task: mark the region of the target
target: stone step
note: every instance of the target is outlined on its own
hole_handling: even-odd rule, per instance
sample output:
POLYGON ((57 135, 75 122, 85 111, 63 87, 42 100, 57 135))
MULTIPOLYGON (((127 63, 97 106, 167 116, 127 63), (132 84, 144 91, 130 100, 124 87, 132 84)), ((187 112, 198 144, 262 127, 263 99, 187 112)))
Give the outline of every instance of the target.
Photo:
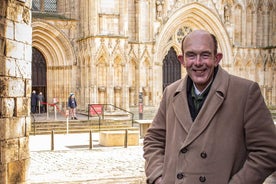
MULTIPOLYGON (((109 121, 111 120, 106 121, 102 121, 100 125, 98 121, 88 121, 84 120, 80 121, 79 120, 75 120, 73 121, 69 121, 68 124, 68 131, 71 133, 77 133, 90 132, 90 130, 94 131, 111 130, 117 130, 134 129, 138 129, 138 127, 133 127, 133 125, 132 120, 125 120, 109 121)), ((51 121, 47 122, 33 122, 31 128, 30 134, 32 135, 47 134, 51 134, 52 131, 59 134, 66 133, 67 131, 67 121, 51 121)))
MULTIPOLYGON (((41 126, 64 126, 62 125, 67 124, 67 121, 63 121, 63 120, 61 121, 48 121, 32 122, 32 126, 40 127, 41 126)), ((102 125, 126 125, 132 124, 132 120, 128 119, 129 120, 101 120, 100 123, 102 125)), ((74 120, 72 121, 68 121, 68 124, 72 126, 77 126, 94 125, 98 125, 99 123, 99 121, 95 121, 81 120, 74 120)))
MULTIPOLYGON (((88 128, 79 129, 73 129, 69 128, 68 131, 68 133, 89 133, 90 131, 94 132, 107 131, 125 131, 126 129, 128 130, 139 131, 139 127, 117 127, 113 128, 109 127, 92 127, 88 128)), ((52 131, 54 131, 54 134, 65 134, 67 133, 67 129, 54 129, 56 130, 40 130, 32 131, 31 130, 30 135, 47 135, 52 133, 52 131)))

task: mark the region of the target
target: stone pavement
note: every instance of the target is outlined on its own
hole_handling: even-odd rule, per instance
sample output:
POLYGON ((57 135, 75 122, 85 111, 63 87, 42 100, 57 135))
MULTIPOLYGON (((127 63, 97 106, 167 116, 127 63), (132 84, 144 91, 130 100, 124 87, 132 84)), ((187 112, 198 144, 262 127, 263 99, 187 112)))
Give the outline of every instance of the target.
POLYGON ((29 173, 29 183, 33 184, 36 183, 84 183, 103 184, 107 183, 120 184, 141 184, 145 183, 144 166, 144 160, 142 156, 143 152, 142 146, 131 146, 126 147, 128 148, 120 147, 103 147, 98 144, 98 133, 93 133, 92 136, 93 144, 93 148, 89 150, 89 134, 60 134, 54 135, 54 151, 51 151, 51 135, 42 135, 30 136, 30 157, 31 157, 29 173))
MULTIPOLYGON (((99 145, 98 137, 98 133, 93 133, 92 136, 93 148, 89 150, 89 133, 85 134, 60 134, 54 135, 54 151, 51 151, 51 135, 42 135, 30 136, 30 153, 31 159, 29 172, 30 184, 54 183, 59 184, 71 183, 90 184, 145 184, 144 165, 144 160, 142 156, 143 152, 142 145, 142 139, 140 139, 140 146, 128 146, 127 148, 121 147, 103 147, 99 145)), ((276 183, 275 179, 268 178, 264 184, 274 184, 276 183)))
MULTIPOLYGON (((51 183, 62 184, 66 183, 93 184, 145 184, 144 164, 142 142, 141 138, 139 146, 117 147, 104 147, 99 145, 99 133, 93 133, 92 136, 93 148, 89 150, 89 133, 84 133, 82 134, 58 134, 54 135, 54 150, 51 152, 51 135, 31 135, 29 141, 30 155, 29 184, 40 184, 51 183)), ((275 178, 276 172, 273 178, 268 178, 264 184, 276 184, 275 178)), ((35 115, 36 120, 45 120, 45 115, 35 115)), ((88 117, 79 115, 79 119, 85 119, 88 117)), ((63 118, 59 116, 58 119, 63 118)))

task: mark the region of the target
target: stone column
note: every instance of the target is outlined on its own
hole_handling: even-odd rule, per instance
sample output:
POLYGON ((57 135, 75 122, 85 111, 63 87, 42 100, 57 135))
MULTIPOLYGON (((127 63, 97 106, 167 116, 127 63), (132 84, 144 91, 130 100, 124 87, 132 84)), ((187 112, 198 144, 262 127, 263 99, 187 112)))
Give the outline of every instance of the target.
POLYGON ((127 31, 128 33, 128 8, 127 4, 128 6, 128 1, 126 0, 121 1, 123 0, 121 0, 117 6, 119 6, 120 15, 119 24, 119 30, 120 28, 119 33, 121 35, 126 36, 128 35, 127 31))
POLYGON ((276 85, 276 74, 274 71, 273 74, 273 80, 271 81, 272 83, 272 98, 271 96, 272 100, 271 98, 272 102, 272 105, 275 105, 276 103, 276 87, 275 89, 276 85))
POLYGON ((134 106, 135 104, 135 86, 131 86, 130 88, 129 86, 129 102, 130 106, 134 106))
POLYGON ((114 105, 118 107, 122 107, 121 99, 122 87, 120 86, 114 86, 114 96, 115 100, 114 101, 114 105))
POLYGON ((150 105, 149 104, 149 87, 143 87, 143 104, 146 106, 150 105))
POLYGON ((32 37, 31 18, 31 13, 30 9, 31 5, 31 0, 1 0, 0 3, 1 10, 0 11, 0 75, 0 155, 0 184, 22 183, 26 183, 28 179, 28 170, 30 158, 29 149, 29 133, 31 121, 30 118, 30 106, 31 84, 32 37))

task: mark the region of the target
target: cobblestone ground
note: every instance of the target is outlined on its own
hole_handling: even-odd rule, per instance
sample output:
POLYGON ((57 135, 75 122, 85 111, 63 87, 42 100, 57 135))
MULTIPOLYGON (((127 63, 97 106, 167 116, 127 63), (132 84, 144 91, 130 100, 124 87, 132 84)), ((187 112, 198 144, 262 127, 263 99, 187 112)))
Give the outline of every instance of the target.
MULTIPOLYGON (((93 184, 145 184, 144 165, 144 160, 142 156, 143 152, 142 144, 142 140, 140 140, 140 146, 128 146, 127 148, 121 147, 103 147, 99 145, 98 138, 98 134, 93 134, 93 148, 89 150, 89 133, 85 134, 79 134, 57 135, 54 136, 54 151, 51 151, 51 135, 42 135, 30 136, 30 155, 31 159, 29 173, 29 184, 39 184, 51 183, 62 184, 66 183, 93 184)), ((268 178, 264 184, 276 184, 276 172, 273 177, 268 178)))
MULTIPOLYGON (((54 151, 56 152, 48 151, 39 151, 31 152, 30 183, 75 183, 98 184, 145 184, 144 167, 144 160, 142 157, 142 146, 137 147, 119 148, 95 148, 92 150, 54 151)), ((276 183, 272 178, 268 178, 264 184, 276 184, 276 183)))
POLYGON ((141 184, 145 183, 144 170, 144 160, 142 156, 143 153, 142 146, 128 146, 127 148, 121 147, 102 147, 98 145, 93 134, 93 148, 89 150, 89 147, 87 135, 77 134, 79 135, 55 135, 55 150, 51 152, 51 140, 50 136, 30 136, 30 152, 31 160, 29 173, 30 183, 89 183, 102 184, 106 183, 121 184, 141 184))

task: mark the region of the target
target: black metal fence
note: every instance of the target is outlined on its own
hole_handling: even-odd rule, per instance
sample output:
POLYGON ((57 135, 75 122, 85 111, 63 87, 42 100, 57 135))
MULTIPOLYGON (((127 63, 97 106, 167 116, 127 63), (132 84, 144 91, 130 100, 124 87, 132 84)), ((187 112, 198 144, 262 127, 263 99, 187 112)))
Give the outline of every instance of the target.
POLYGON ((131 112, 116 106, 112 104, 88 104, 88 121, 90 117, 95 116, 99 118, 99 129, 100 131, 101 120, 104 119, 107 114, 112 115, 120 115, 117 113, 127 113, 123 115, 126 115, 131 117, 132 125, 133 128, 134 120, 134 114, 131 112), (118 111, 123 111, 121 112, 118 111))

